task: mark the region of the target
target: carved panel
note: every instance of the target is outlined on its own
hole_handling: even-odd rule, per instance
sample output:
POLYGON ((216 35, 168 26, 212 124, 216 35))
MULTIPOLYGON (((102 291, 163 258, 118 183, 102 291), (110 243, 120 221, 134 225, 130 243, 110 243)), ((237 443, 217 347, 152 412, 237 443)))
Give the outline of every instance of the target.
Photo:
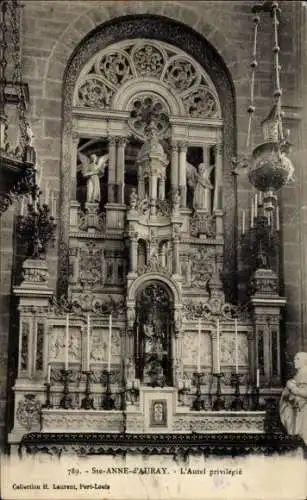
MULTIPOLYGON (((221 363, 223 364, 235 366, 235 359, 236 343, 234 333, 223 333, 220 338, 221 359, 221 363)), ((239 365, 244 365, 245 367, 248 363, 248 340, 245 334, 238 334, 238 359, 239 365)))
MULTIPOLYGON (((108 358, 108 351, 109 333, 108 329, 107 329, 96 328, 92 330, 91 355, 90 359, 93 361, 100 361, 107 362, 108 358)), ((114 361, 115 356, 117 363, 121 352, 121 346, 120 331, 112 329, 111 361, 114 361)))
POLYGON ((89 411, 91 410, 84 411, 80 410, 68 411, 64 412, 53 410, 43 410, 42 415, 42 425, 43 431, 55 431, 62 430, 80 432, 84 431, 99 432, 115 431, 119 432, 122 431, 122 426, 123 416, 122 412, 106 411, 89 411))
MULTIPOLYGON (((63 361, 64 363, 65 355, 65 327, 63 326, 62 328, 58 327, 54 327, 51 331, 49 335, 49 342, 48 347, 50 360, 63 361)), ((81 333, 80 329, 76 328, 70 327, 69 334, 69 338, 68 357, 69 361, 80 361, 81 357, 81 333)))
POLYGON ((40 424, 40 417, 41 405, 40 401, 36 400, 36 394, 25 394, 23 400, 18 401, 18 406, 16 412, 16 418, 19 424, 23 427, 29 430, 36 426, 40 424))
POLYGON ((80 249, 80 256, 79 279, 80 283, 84 288, 88 288, 100 286, 101 288, 104 284, 105 278, 105 263, 103 249, 101 248, 97 248, 96 244, 92 242, 88 242, 86 246, 80 249))
POLYGON ((190 432, 191 430, 204 433, 209 432, 223 433, 228 432, 238 432, 242 433, 249 432, 264 432, 264 412, 254 413, 245 412, 245 415, 239 414, 230 416, 222 412, 208 415, 207 411, 205 415, 189 416, 190 415, 183 416, 175 415, 173 421, 173 431, 185 431, 190 432))
POLYGON ((193 251, 191 262, 191 286, 197 288, 201 288, 206 289, 208 284, 209 280, 213 274, 215 267, 215 255, 214 250, 202 248, 200 248, 193 251))
MULTIPOLYGON (((183 355, 182 359, 184 364, 191 364, 196 365, 197 363, 199 347, 198 335, 197 331, 184 332, 183 341, 183 355)), ((211 336, 207 333, 201 331, 200 340, 200 360, 201 366, 212 366, 212 353, 211 336)))

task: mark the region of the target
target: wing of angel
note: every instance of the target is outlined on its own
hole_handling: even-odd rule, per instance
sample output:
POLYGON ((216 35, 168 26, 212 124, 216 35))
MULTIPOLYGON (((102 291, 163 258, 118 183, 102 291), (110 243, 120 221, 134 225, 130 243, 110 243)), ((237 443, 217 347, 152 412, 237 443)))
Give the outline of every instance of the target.
POLYGON ((205 167, 202 174, 202 183, 208 188, 213 188, 210 178, 211 173, 212 171, 215 167, 215 165, 209 165, 201 164, 200 163, 199 168, 203 166, 205 167))
POLYGON ((188 162, 186 162, 186 175, 187 183, 190 188, 195 188, 198 180, 198 172, 196 167, 188 162))
POLYGON ((89 162, 89 158, 84 154, 78 151, 77 155, 79 160, 81 161, 81 165, 77 166, 77 170, 82 172, 82 173, 87 169, 89 162))
POLYGON ((102 156, 98 158, 97 167, 97 171, 98 171, 100 175, 103 175, 105 169, 108 163, 109 157, 109 156, 107 153, 106 155, 102 155, 102 156))

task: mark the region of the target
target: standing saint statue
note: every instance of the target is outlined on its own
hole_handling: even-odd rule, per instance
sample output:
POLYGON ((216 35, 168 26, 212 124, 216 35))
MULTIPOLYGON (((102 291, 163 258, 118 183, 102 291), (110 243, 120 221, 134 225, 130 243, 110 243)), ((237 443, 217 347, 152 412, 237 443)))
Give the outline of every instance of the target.
POLYGON ((299 435, 307 445, 307 352, 300 352, 295 355, 294 361, 294 365, 297 371, 295 376, 287 382, 286 386, 282 393, 280 403, 280 419, 286 430, 289 435, 299 435))
POLYGON ((207 165, 204 163, 200 163, 198 168, 198 172, 197 183, 194 191, 193 202, 193 209, 202 209, 209 210, 211 206, 211 194, 210 196, 211 190, 215 187, 211 184, 210 177, 211 173, 215 165, 207 165))
POLYGON ((82 153, 78 152, 78 156, 82 164, 82 169, 81 169, 83 177, 87 180, 87 188, 86 203, 98 203, 101 201, 100 178, 103 174, 108 162, 109 156, 108 154, 99 157, 95 154, 92 154, 88 157, 82 153))

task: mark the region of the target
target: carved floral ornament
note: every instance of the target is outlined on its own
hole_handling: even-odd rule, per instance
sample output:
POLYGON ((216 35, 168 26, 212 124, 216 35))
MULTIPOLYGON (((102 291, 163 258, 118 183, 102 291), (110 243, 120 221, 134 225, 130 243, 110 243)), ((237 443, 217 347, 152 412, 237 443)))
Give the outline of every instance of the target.
MULTIPOLYGON (((152 88, 156 82, 178 101, 183 114, 195 118, 221 118, 221 111, 217 95, 211 80, 198 63, 184 52, 176 47, 156 40, 130 40, 112 45, 96 54, 85 66, 77 81, 74 97, 74 106, 108 110, 121 108, 116 105, 116 98, 121 88, 129 82, 138 84, 146 78, 152 88)), ((165 114, 167 110, 161 101, 157 101, 150 104, 161 112, 161 127, 165 127, 165 114)), ((144 101, 136 104, 134 100, 127 105, 134 112, 137 106, 144 105, 144 101)), ((154 96, 154 91, 150 93, 154 96)))

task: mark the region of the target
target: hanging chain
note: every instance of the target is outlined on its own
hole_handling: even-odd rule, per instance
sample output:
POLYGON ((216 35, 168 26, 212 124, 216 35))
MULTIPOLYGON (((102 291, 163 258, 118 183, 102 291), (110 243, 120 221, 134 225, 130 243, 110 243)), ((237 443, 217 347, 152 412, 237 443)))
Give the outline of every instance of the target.
POLYGON ((0 145, 1 147, 7 144, 8 137, 7 132, 8 125, 7 122, 7 118, 5 112, 5 106, 6 102, 5 97, 6 79, 7 57, 7 49, 8 45, 7 40, 7 3, 8 2, 4 1, 0 3, 0 122, 5 126, 0 128, 0 132, 3 133, 3 137, 0 137, 0 145))
POLYGON ((246 145, 247 151, 250 146, 251 136, 251 132, 253 116, 255 111, 254 99, 255 79, 255 72, 258 65, 257 56, 257 45, 258 29, 260 21, 260 16, 255 16, 253 20, 254 24, 253 40, 252 61, 250 65, 252 69, 251 75, 250 96, 250 104, 247 111, 249 115, 248 126, 246 145))
POLYGON ((12 34, 13 56, 14 68, 12 78, 12 83, 17 92, 17 111, 19 119, 20 137, 20 145, 22 150, 23 150, 27 140, 27 122, 25 113, 26 109, 25 97, 22 82, 21 46, 20 36, 21 38, 21 8, 19 0, 10 0, 10 17, 12 34))
POLYGON ((272 14, 273 22, 274 42, 273 48, 274 58, 275 82, 274 99, 275 97, 277 115, 278 123, 279 139, 283 141, 284 137, 282 123, 282 114, 281 101, 282 91, 280 83, 280 74, 281 68, 279 60, 279 56, 280 50, 278 38, 278 31, 279 21, 278 17, 281 11, 278 5, 278 1, 272 2, 272 14))

